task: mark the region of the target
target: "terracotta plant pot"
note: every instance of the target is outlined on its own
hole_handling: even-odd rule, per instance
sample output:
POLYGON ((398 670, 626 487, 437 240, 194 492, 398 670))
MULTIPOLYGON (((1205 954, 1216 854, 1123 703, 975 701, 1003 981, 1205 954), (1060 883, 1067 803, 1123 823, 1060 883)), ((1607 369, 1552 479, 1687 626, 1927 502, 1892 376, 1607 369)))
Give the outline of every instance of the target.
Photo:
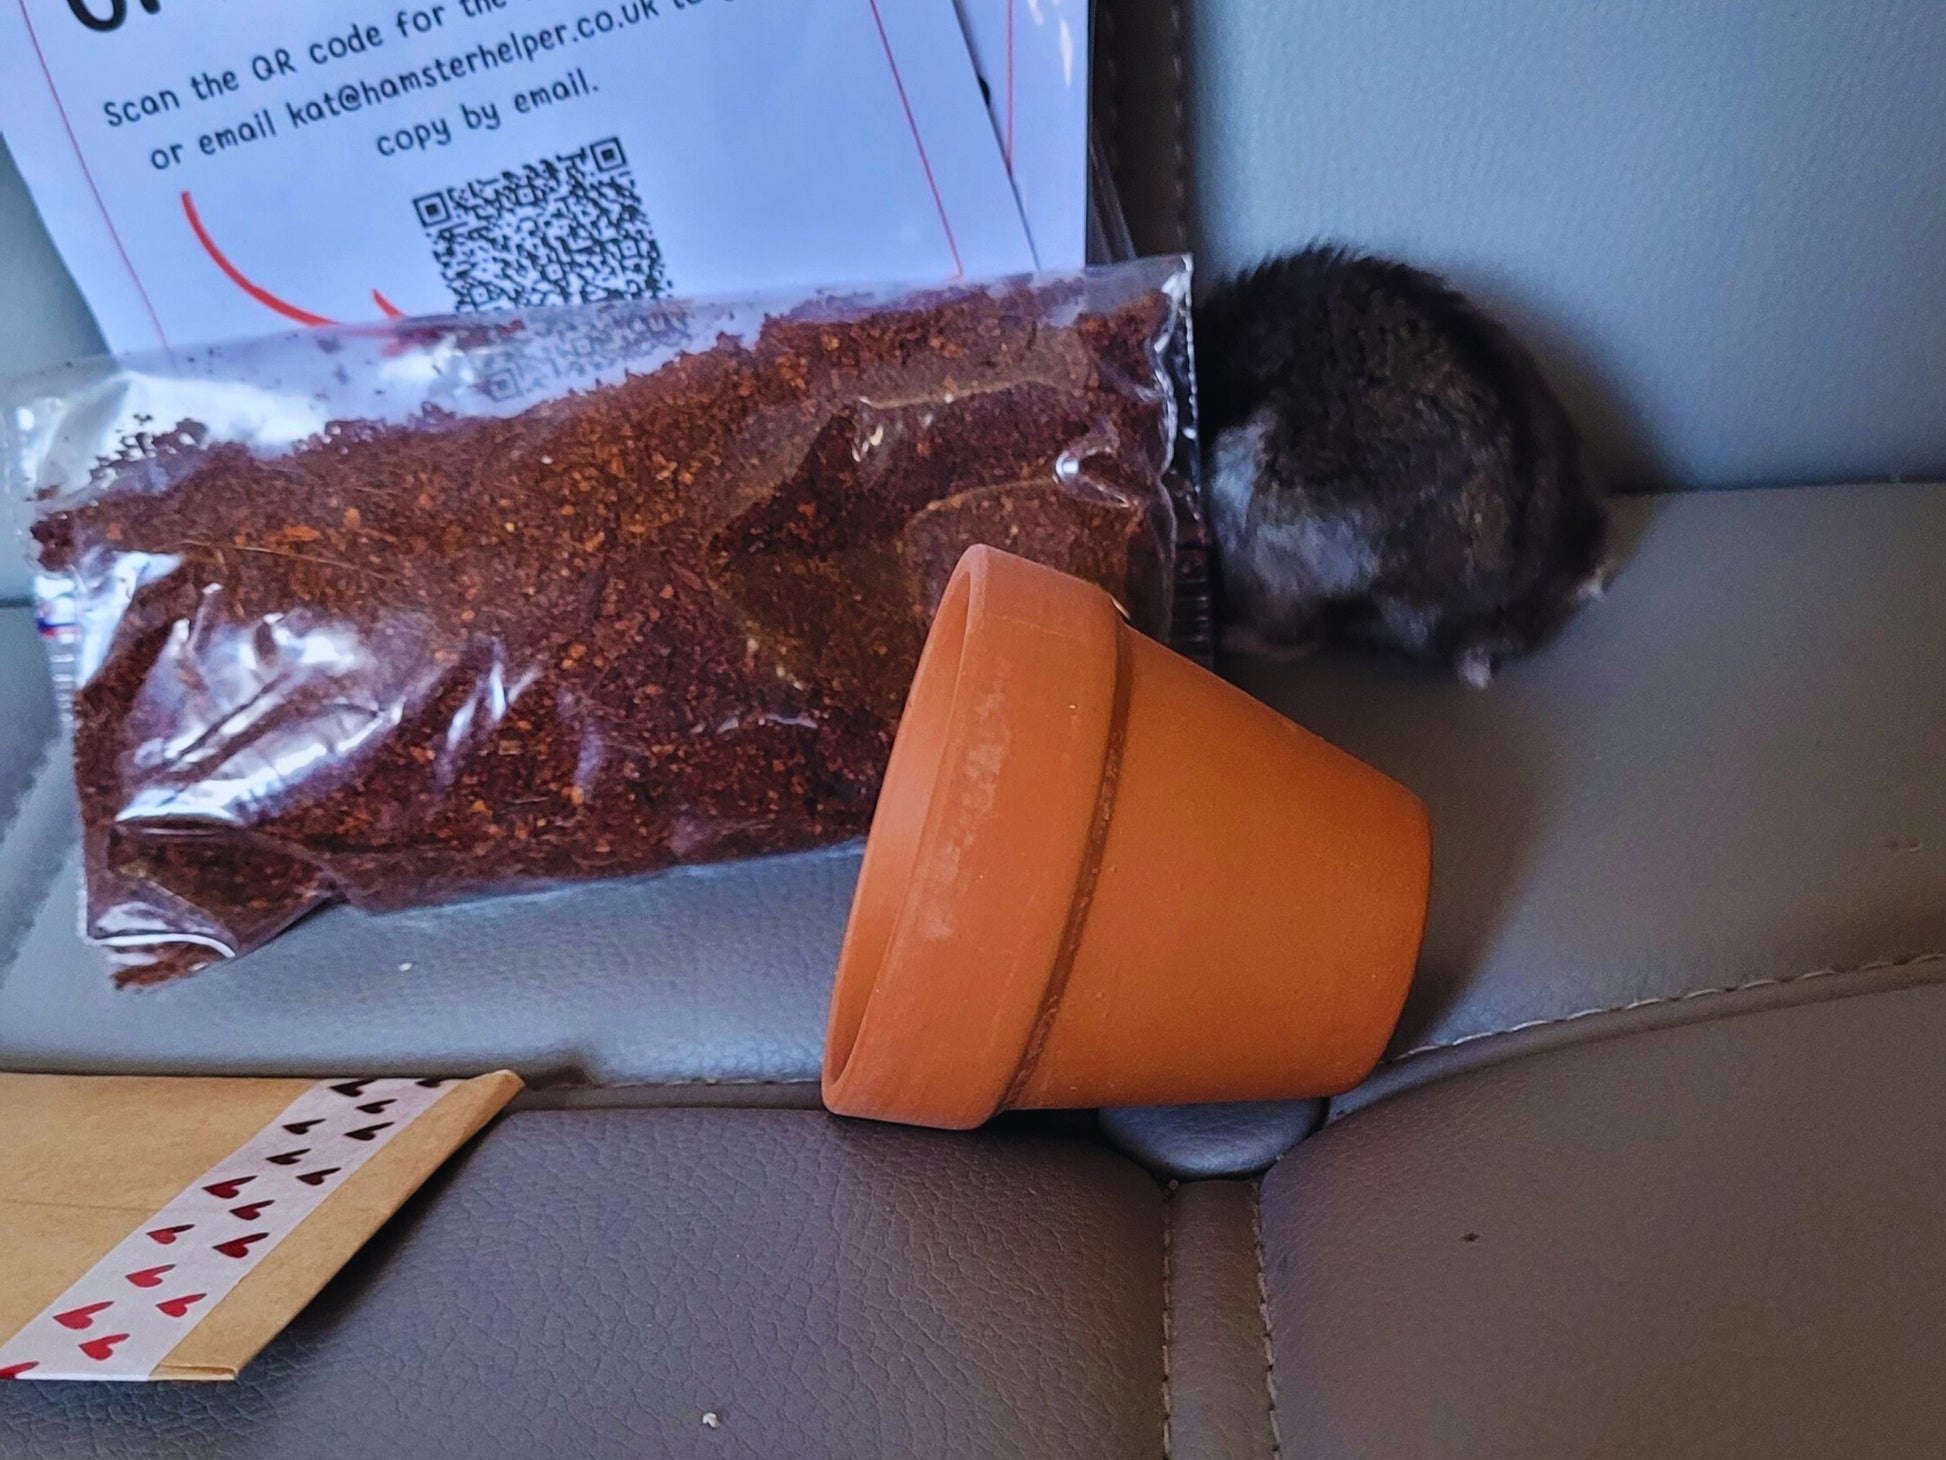
POLYGON ((1078 580, 989 548, 973 547, 957 567, 928 638, 887 770, 840 958, 824 1056, 823 1098, 836 1113, 949 1128, 972 1128, 1004 1108, 1158 1104, 1314 1096, 1349 1089, 1375 1064, 1401 1011, 1423 930, 1429 875, 1428 818, 1412 793, 1125 625, 1109 596, 1078 580))

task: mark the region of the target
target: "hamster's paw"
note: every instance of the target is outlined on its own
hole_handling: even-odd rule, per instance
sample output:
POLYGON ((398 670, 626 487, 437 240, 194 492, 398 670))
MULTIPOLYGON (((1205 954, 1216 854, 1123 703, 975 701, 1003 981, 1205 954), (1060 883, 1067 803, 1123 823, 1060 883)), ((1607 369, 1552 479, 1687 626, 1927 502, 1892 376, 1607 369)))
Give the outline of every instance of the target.
POLYGON ((1491 651, 1481 647, 1474 647, 1461 652, 1455 659, 1455 669, 1460 681, 1477 690, 1483 690, 1489 687, 1495 671, 1495 663, 1491 651))

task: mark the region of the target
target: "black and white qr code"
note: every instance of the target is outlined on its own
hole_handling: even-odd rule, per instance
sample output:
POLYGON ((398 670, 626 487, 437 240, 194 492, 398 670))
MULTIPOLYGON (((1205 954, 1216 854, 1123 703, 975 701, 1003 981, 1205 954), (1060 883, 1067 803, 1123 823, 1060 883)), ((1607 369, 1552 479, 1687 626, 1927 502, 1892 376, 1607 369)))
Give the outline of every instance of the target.
POLYGON ((663 296, 670 282, 620 141, 610 137, 565 154, 542 158, 487 177, 419 196, 412 201, 444 281, 461 311, 663 296))

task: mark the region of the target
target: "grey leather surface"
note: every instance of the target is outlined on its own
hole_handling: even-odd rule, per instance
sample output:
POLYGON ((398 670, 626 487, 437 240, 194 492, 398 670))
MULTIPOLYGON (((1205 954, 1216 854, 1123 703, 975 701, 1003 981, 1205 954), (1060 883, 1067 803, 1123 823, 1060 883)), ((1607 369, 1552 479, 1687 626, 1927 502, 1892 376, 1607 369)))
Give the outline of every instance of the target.
POLYGON ((1596 458, 1628 485, 1712 486, 1941 476, 1946 464, 1946 96, 1946 7, 1935 0, 1640 0, 1627 4, 1564 4, 1549 0, 1188 0, 1190 116, 1202 264, 1211 273, 1326 234, 1438 269, 1508 312, 1537 347, 1594 440, 1596 458))
POLYGON ((1616 583, 1542 656, 1508 667, 1484 693, 1410 666, 1344 655, 1287 666, 1231 665, 1239 681, 1297 720, 1399 778, 1428 801, 1434 833, 1433 906, 1419 972, 1387 1063, 1342 1109, 1446 1068, 1434 1051, 1522 1025, 1535 1036, 1588 1011, 1647 1005, 1688 1019, 1708 1016, 1699 991, 1783 981, 1794 996, 1827 996, 1862 966, 1946 951, 1946 489, 1915 486, 1690 494, 1617 503, 1626 536, 1640 539, 1616 583))
POLYGON ((29 787, 55 727, 55 708, 31 609, 0 607, 0 839, 4 835, 29 787))
MULTIPOLYGON (((168 990, 114 997, 72 935, 71 798, 59 763, 0 844, 0 1067, 283 1070, 519 1067, 666 1088, 543 1093, 572 1108, 513 1114, 410 1206, 234 1386, 0 1385, 0 1456, 1116 1456, 1935 1455, 1946 1451, 1936 1340, 1946 1328, 1946 1064, 1946 869, 1940 561, 1946 491, 1715 498, 1654 508, 1643 558, 1558 650, 1477 696, 1398 667, 1346 660, 1239 670, 1267 698, 1409 780, 1434 806, 1440 869, 1427 963, 1390 1065, 1264 1182, 1268 1303, 1251 1184, 1195 1181, 1169 1193, 1105 1150, 1022 1131, 939 1138, 776 1110, 683 1109, 712 1079, 774 1081, 737 1099, 805 1100, 855 858, 845 854, 374 920, 330 913, 253 958, 168 990), (1579 1044, 1355 1109, 1462 1063, 1568 1039, 1579 1044), (1823 994, 1825 1002, 1613 1040, 1617 1031, 1823 994)), ((1913 177, 1938 185, 1938 89, 1898 81, 1929 58, 1925 0, 1842 9, 1658 1, 1647 9, 1193 0, 1208 238, 1230 256, 1335 226, 1447 267, 1528 319, 1619 468, 1743 479, 1815 457, 1852 476, 1939 436, 1940 223, 1913 209, 1913 177), (1777 102, 1779 69, 1816 104, 1777 102)), ((1163 247, 1182 224, 1170 0, 1105 0, 1122 189, 1139 239, 1163 247)), ((0 154, 0 373, 93 343, 0 154)), ((1273 1120, 1184 1141, 1205 1116, 1111 1112, 1116 1137, 1165 1167, 1260 1161, 1273 1120)), ((44 700, 16 694, 21 617, 0 614, 0 824, 49 724, 44 700)))
POLYGON ((1324 1116, 1326 1102, 1318 1099, 1271 1102, 1242 1102, 1189 1106, 1110 1108, 1099 1112, 1100 1131, 1108 1140, 1153 1171, 1182 1180, 1252 1174, 1265 1169, 1318 1126, 1324 1116))
POLYGON ((1272 1400, 1273 1379, 1268 1366, 1256 1226, 1256 1183, 1238 1181, 1204 1181, 1181 1186, 1171 1194, 1166 1211, 1168 1227, 1169 1371, 1171 1453, 1177 1457, 1219 1457, 1223 1460, 1275 1460, 1281 1449, 1272 1400))
POLYGON ((1946 952, 1846 967, 1827 967, 1802 975, 1700 989, 1616 1009, 1603 1009, 1516 1026, 1507 1032, 1467 1039, 1382 1065, 1355 1090, 1330 1102, 1326 1121, 1339 1121, 1386 1096, 1517 1057, 1595 1040, 1613 1038, 1743 1014, 1946 983, 1946 952))
POLYGON ((1161 1196, 1148 1176, 1099 1148, 1064 1140, 950 1136, 847 1124, 809 1112, 614 1111, 520 1113, 506 1119, 370 1246, 234 1385, 0 1384, 0 1457, 60 1457, 414 1457, 724 1457, 1122 1460, 1162 1454, 1161 1196))
POLYGON ((1573 1047, 1441 1083, 1355 1115, 1304 1143, 1264 1180, 1263 1214, 1280 1426, 1288 1444, 1322 1460, 1397 1456, 1487 1457, 1930 1457, 1946 1453, 1946 1388, 1939 1383, 1940 1334, 1946 1333, 1946 987, 1935 986, 1785 1009, 1573 1047))

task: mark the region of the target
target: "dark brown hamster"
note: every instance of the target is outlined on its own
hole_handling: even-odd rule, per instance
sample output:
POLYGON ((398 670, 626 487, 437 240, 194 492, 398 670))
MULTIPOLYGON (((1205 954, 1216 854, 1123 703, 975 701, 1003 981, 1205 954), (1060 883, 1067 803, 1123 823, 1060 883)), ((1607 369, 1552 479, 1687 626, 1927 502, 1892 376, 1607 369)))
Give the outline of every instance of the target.
POLYGON ((1216 289, 1195 314, 1196 349, 1210 500, 1230 643, 1298 649, 1325 639, 1364 640, 1449 664, 1470 684, 1485 685, 1500 662, 1538 647, 1603 586, 1607 520, 1600 498, 1582 475, 1577 433, 1529 355, 1508 333, 1429 273, 1335 248, 1317 247, 1268 263, 1216 289))

